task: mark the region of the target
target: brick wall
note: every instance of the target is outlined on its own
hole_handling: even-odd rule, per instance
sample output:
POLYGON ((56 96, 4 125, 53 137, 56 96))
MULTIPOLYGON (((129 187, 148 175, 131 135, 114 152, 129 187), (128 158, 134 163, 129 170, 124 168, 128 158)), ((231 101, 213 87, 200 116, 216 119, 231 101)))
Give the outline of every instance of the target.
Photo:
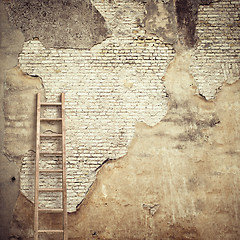
MULTIPOLYGON (((20 55, 19 60, 22 70, 32 75, 37 75, 41 77, 45 90, 47 101, 55 101, 61 92, 66 92, 66 124, 67 176, 68 198, 68 211, 74 211, 85 195, 95 178, 97 168, 107 159, 116 159, 126 154, 135 130, 135 123, 141 121, 151 126, 157 124, 167 112, 167 95, 164 85, 161 80, 168 65, 175 55, 172 47, 161 43, 157 37, 147 35, 137 25, 138 19, 144 18, 144 8, 142 4, 122 0, 109 2, 105 1, 93 1, 96 7, 104 17, 112 34, 107 40, 89 50, 71 49, 47 49, 37 40, 26 42, 20 55)), ((23 192, 29 199, 33 200, 34 192, 34 154, 30 152, 24 158, 21 173, 21 188, 23 192)), ((59 203, 60 199, 55 203, 47 201, 47 195, 39 197, 45 199, 45 207, 49 207, 59 203)), ((55 186, 55 181, 49 181, 50 186, 55 186)), ((42 180, 46 185, 46 180, 42 180)))
MULTIPOLYGON (((162 79, 169 63, 174 58, 174 49, 170 46, 163 43, 155 36, 146 34, 137 24, 144 18, 144 6, 140 3, 126 0, 108 1, 93 1, 93 3, 106 20, 111 36, 101 43, 88 50, 74 49, 46 49, 39 40, 25 42, 23 50, 19 57, 19 62, 22 70, 32 75, 37 75, 41 77, 45 90, 47 101, 55 101, 61 92, 66 92, 66 123, 67 127, 66 138, 67 164, 68 211, 74 211, 83 198, 96 177, 96 169, 107 159, 116 159, 126 154, 135 130, 135 124, 140 121, 152 126, 158 123, 166 115, 168 100, 165 87, 162 79)), ((192 50, 193 61, 190 69, 196 82, 199 93, 207 99, 213 99, 216 93, 224 82, 231 83, 239 79, 239 55, 240 51, 239 42, 239 1, 223 1, 200 7, 198 17, 197 30, 199 41, 196 49, 192 50)), ((21 190, 29 199, 33 200, 34 186, 34 152, 30 151, 24 156, 21 174, 21 190)), ((49 206, 59 204, 60 199, 55 202, 47 201, 47 195, 41 197, 45 199, 44 205, 49 206)), ((50 167, 57 165, 62 159, 53 158, 50 167)), ((46 184, 55 185, 54 181, 42 180, 46 184)), ((53 126, 46 126, 45 130, 49 129, 53 126)))
POLYGON ((238 80, 240 75, 240 44, 239 35, 240 37, 239 17, 240 1, 234 1, 224 0, 222 1, 216 2, 209 5, 200 6, 198 14, 198 22, 196 30, 199 38, 198 45, 193 54, 193 60, 191 70, 198 87, 200 93, 208 100, 213 99, 225 81, 230 84, 238 80))

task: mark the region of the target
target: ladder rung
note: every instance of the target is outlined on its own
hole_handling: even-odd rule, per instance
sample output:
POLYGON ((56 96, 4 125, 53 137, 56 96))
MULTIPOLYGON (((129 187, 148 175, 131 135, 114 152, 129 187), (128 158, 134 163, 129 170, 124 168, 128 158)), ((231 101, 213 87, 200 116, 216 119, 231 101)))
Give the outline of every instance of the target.
POLYGON ((62 237, 65 239, 67 235, 67 197, 66 174, 66 163, 65 128, 65 96, 63 92, 61 95, 61 99, 50 102, 41 102, 41 96, 39 92, 37 95, 37 116, 36 123, 37 127, 36 136, 36 149, 35 172, 35 187, 34 220, 34 239, 38 239, 38 235, 46 233, 54 234, 59 233, 64 236, 62 237), (64 226, 56 227, 51 227, 54 229, 40 229, 39 224, 40 220, 38 216, 45 213, 49 214, 52 213, 56 213, 61 214, 63 219, 62 224, 64 226), (62 206, 57 207, 41 208, 39 205, 39 195, 44 194, 48 195, 48 197, 53 197, 51 191, 54 195, 54 192, 59 192, 62 198, 62 206), (54 177, 58 178, 61 174, 61 185, 45 186, 38 182, 41 175, 45 175, 42 173, 48 173, 47 176, 54 177), (43 167, 39 169, 40 161, 43 158, 59 158, 62 160, 62 164, 55 168, 47 167, 43 167), (44 122, 47 124, 56 123, 62 129, 58 131, 45 131, 41 132, 41 126, 44 122), (61 144, 57 147, 55 149, 47 148, 41 145, 41 140, 46 140, 61 141, 61 144), (47 109, 53 108, 59 110, 59 115, 51 115, 41 116, 41 110, 47 109))
POLYGON ((60 121, 63 119, 61 118, 40 118, 40 121, 60 121))
POLYGON ((38 230, 39 233, 62 233, 65 231, 61 230, 38 230))
POLYGON ((61 134, 41 134, 40 137, 60 137, 63 135, 61 134))
POLYGON ((52 172, 56 173, 54 172, 58 173, 59 172, 60 173, 64 171, 61 169, 39 169, 39 172, 52 172))
POLYGON ((41 154, 54 155, 62 155, 62 151, 58 151, 52 152, 43 151, 39 153, 41 154))
POLYGON ((39 188, 39 192, 61 192, 64 190, 61 188, 39 188))
POLYGON ((52 102, 41 102, 40 105, 41 105, 45 106, 43 105, 48 106, 59 106, 63 104, 59 102, 53 103, 55 102, 50 103, 52 102))
POLYGON ((38 209, 39 212, 53 213, 58 213, 63 212, 63 209, 59 208, 60 209, 38 209))

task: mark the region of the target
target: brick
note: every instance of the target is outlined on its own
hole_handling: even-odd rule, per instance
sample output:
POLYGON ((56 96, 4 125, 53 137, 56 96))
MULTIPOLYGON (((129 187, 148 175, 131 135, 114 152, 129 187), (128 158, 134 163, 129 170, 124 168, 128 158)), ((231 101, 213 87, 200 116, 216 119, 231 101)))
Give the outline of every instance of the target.
MULTIPOLYGON (((240 6, 240 2, 236 1, 233 5, 233 1, 223 0, 223 1, 212 3, 211 6, 200 6, 198 14, 198 22, 196 29, 199 39, 199 44, 192 54, 193 60, 190 68, 193 75, 198 86, 200 93, 205 96, 207 100, 214 99, 218 88, 225 82, 233 82, 239 80, 239 72, 237 67, 233 71, 229 71, 230 67, 230 62, 232 62, 238 67, 240 63, 240 45, 233 46, 230 42, 235 42, 233 31, 229 26, 236 24, 237 27, 239 19, 235 19, 232 17, 238 14, 240 6), (211 27, 206 26, 203 22, 207 22, 211 23, 211 27), (209 62, 211 63, 211 68, 204 63, 209 62), (231 72, 227 76, 224 72, 225 71, 231 72), (211 45, 200 44, 202 43, 208 43, 211 45), (222 63, 225 67, 223 72, 222 63)), ((239 27, 234 30, 234 35, 239 36, 240 34, 240 29, 239 27)))

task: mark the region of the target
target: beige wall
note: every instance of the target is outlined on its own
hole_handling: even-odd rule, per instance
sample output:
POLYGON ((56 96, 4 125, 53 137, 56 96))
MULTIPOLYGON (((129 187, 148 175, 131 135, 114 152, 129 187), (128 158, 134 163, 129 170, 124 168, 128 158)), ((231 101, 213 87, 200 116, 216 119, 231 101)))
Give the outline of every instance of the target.
MULTIPOLYGON (((67 5, 60 1, 63 11, 58 14, 49 14, 41 31, 37 32, 38 21, 35 15, 31 14, 32 8, 39 8, 39 3, 34 1, 32 5, 22 5, 12 0, 5 5, 1 4, 2 12, 6 7, 8 14, 2 15, 1 64, 3 74, 1 79, 2 99, 2 136, 1 179, 3 206, 3 228, 1 239, 33 239, 33 214, 35 130, 35 93, 41 92, 44 100, 53 101, 62 91, 66 93, 68 211, 69 215, 69 239, 234 239, 238 239, 239 233, 239 140, 239 55, 240 49, 236 39, 239 34, 238 1, 222 1, 200 6, 203 1, 196 2, 186 1, 92 1, 92 6, 86 1, 80 9, 92 12, 77 18, 88 29, 81 33, 87 38, 87 42, 75 42, 75 35, 67 37, 65 42, 52 39, 47 45, 47 39, 54 28, 45 35, 47 24, 61 15, 74 21, 69 25, 65 19, 58 22, 70 29, 68 33, 73 34, 83 28, 74 28, 76 1, 69 1, 67 5), (180 8, 191 16, 191 23, 179 13, 180 8), (26 25, 26 13, 32 18, 30 26, 26 25), (99 31, 93 30, 99 17, 99 31), (14 9, 19 9, 17 14, 13 16, 14 9), (73 14, 69 17, 69 8, 73 14)), ((59 227, 60 215, 45 215, 42 220, 43 227, 59 227)), ((54 131, 54 126, 46 125, 43 129, 54 131)), ((54 207, 58 200, 45 204, 54 207)), ((38 11, 43 15, 46 5, 38 11)), ((55 146, 50 142, 46 146, 55 146)), ((42 239, 51 239, 44 235, 42 239)), ((67 33, 63 32, 60 39, 67 33)))

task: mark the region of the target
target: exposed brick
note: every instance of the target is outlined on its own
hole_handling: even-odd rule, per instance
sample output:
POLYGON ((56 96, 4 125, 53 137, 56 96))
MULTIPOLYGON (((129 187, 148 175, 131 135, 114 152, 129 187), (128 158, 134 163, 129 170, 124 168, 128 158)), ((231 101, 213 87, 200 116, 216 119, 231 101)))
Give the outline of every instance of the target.
MULTIPOLYGON (((40 41, 36 40, 26 42, 22 52, 19 57, 19 62, 23 71, 33 75, 41 76, 45 90, 47 101, 55 101, 61 92, 66 92, 66 123, 67 177, 68 199, 68 211, 74 211, 83 198, 96 177, 96 169, 107 159, 115 159, 124 156, 135 132, 135 123, 141 121, 151 126, 157 124, 167 112, 167 95, 161 79, 169 63, 174 57, 173 47, 162 44, 156 36, 147 36, 137 25, 137 18, 142 19, 144 15, 144 6, 139 3, 123 0, 119 1, 92 1, 104 18, 113 35, 100 44, 95 46, 89 50, 63 49, 45 49, 40 41)), ((23 166, 21 172, 21 188, 23 192, 29 199, 33 200, 34 184, 34 156, 27 155, 23 160, 23 166)), ((39 200, 47 206, 53 206, 49 201, 42 201, 48 195, 42 195, 39 200)), ((50 141, 46 147, 55 147, 50 141)), ((52 159, 53 168, 58 159, 52 159)), ((54 113, 43 112, 48 116, 54 113)), ((60 203, 61 199, 56 200, 56 204, 60 203)), ((47 184, 44 178, 43 183, 47 184)))
POLYGON ((193 51, 193 61, 191 66, 191 70, 197 84, 200 93, 208 100, 213 99, 217 92, 224 82, 230 83, 230 84, 238 80, 240 75, 240 43, 239 39, 240 33, 240 28, 239 24, 240 22, 239 15, 240 1, 233 2, 233 1, 224 0, 222 1, 216 2, 209 5, 200 6, 198 14, 198 23, 196 29, 199 39, 198 45, 195 51, 193 51))

